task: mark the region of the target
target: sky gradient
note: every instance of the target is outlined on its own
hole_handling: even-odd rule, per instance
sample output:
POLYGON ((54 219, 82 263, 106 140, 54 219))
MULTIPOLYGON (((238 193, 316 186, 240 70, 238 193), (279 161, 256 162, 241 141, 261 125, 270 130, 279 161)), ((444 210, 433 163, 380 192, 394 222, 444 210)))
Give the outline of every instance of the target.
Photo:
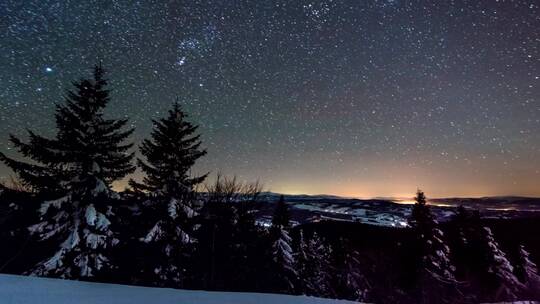
MULTIPOLYGON (((163 116, 176 97, 181 100, 192 121, 199 124, 203 142, 208 152, 194 171, 236 175, 243 180, 260 180, 268 190, 285 193, 332 194, 360 197, 391 196, 412 196, 419 186, 431 197, 502 195, 540 196, 540 9, 538 1, 403 1, 397 0, 359 1, 19 1, 0 1, 0 150, 11 156, 16 155, 7 142, 8 134, 23 135, 26 127, 50 136, 54 134, 54 106, 73 80, 88 75, 93 64, 101 60, 108 71, 113 94, 107 114, 116 117, 128 116, 136 131, 133 141, 137 144, 150 133, 150 119, 163 116)), ((0 176, 5 179, 12 173, 0 165, 0 176)))

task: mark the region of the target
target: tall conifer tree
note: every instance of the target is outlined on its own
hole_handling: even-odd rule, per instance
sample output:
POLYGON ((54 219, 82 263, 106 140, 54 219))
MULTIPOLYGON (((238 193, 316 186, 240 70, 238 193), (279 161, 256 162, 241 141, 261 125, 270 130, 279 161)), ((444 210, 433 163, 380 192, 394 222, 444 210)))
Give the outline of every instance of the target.
POLYGON ((334 270, 330 265, 332 255, 331 248, 319 237, 317 233, 313 233, 312 237, 306 241, 303 231, 300 231, 300 236, 297 253, 295 254, 296 262, 296 268, 301 284, 298 289, 303 293, 311 296, 330 297, 334 295, 331 286, 331 275, 334 270))
POLYGON ((483 285, 489 288, 488 292, 490 300, 498 301, 503 300, 517 300, 525 288, 525 287, 518 279, 514 273, 514 268, 511 264, 495 239, 490 228, 484 226, 481 232, 481 237, 480 244, 483 255, 483 259, 481 263, 484 269, 483 285))
POLYGON ((246 202, 255 198, 256 192, 246 191, 248 189, 234 178, 229 178, 218 175, 214 183, 207 186, 204 204, 198 218, 200 226, 197 230, 197 237, 198 241, 196 258, 197 272, 201 287, 205 289, 224 289, 230 286, 234 288, 237 282, 236 278, 231 278, 238 274, 239 267, 233 263, 246 263, 246 260, 239 262, 237 254, 241 252, 237 247, 240 236, 238 232, 239 224, 249 226, 251 221, 247 218, 242 219, 240 224, 236 206, 242 202, 246 202))
POLYGON ((139 190, 144 190, 165 196, 175 197, 184 195, 187 192, 191 192, 195 186, 203 182, 207 175, 198 176, 194 177, 190 176, 190 172, 196 161, 207 153, 201 146, 200 135, 196 134, 198 127, 187 121, 187 115, 183 112, 179 103, 175 102, 172 109, 168 111, 168 117, 158 120, 153 120, 154 129, 151 134, 151 139, 145 139, 140 148, 141 153, 147 160, 138 159, 138 164, 142 170, 146 175, 141 183, 130 181, 131 186, 139 190))
POLYGON ((145 175, 142 184, 131 180, 130 185, 137 190, 147 191, 150 197, 147 213, 153 216, 152 225, 147 234, 140 239, 147 244, 153 256, 149 264, 150 272, 156 275, 157 286, 181 287, 185 278, 187 260, 191 248, 190 244, 194 242, 193 227, 193 218, 196 214, 194 203, 194 188, 205 179, 206 175, 194 177, 190 176, 190 170, 198 159, 206 154, 205 150, 200 148, 200 135, 195 134, 198 127, 187 121, 187 115, 183 112, 179 103, 175 102, 167 117, 162 119, 153 121, 154 129, 151 134, 151 139, 145 139, 140 148, 141 153, 147 160, 138 159, 138 163, 145 175))
POLYGON ((361 262, 361 258, 359 253, 354 247, 349 239, 342 238, 332 247, 331 264, 334 272, 331 276, 331 289, 335 295, 345 299, 355 300, 361 302, 368 301, 368 296, 371 291, 371 287, 364 272, 364 268, 361 262))
POLYGON ((430 302, 439 297, 443 293, 456 294, 455 268, 450 260, 450 250, 444 241, 444 233, 438 228, 438 224, 429 207, 424 193, 419 189, 415 198, 416 202, 413 206, 411 216, 409 223, 416 235, 415 253, 417 268, 417 278, 420 283, 418 299, 421 303, 430 302))
POLYGON ((15 171, 24 185, 55 199, 46 201, 42 204, 39 210, 41 221, 29 228, 30 232, 39 236, 41 240, 58 240, 60 244, 54 255, 36 266, 32 273, 39 275, 49 275, 69 278, 92 277, 102 270, 110 266, 109 248, 117 244, 118 240, 111 228, 111 218, 114 214, 111 204, 117 196, 111 189, 111 183, 134 171, 132 163, 133 154, 127 152, 133 145, 123 143, 134 130, 122 130, 128 120, 105 119, 104 110, 110 99, 103 68, 95 66, 92 79, 83 79, 74 83, 75 90, 67 92, 64 103, 56 106, 56 137, 52 139, 46 138, 29 131, 29 142, 26 143, 11 135, 11 140, 20 153, 34 162, 30 163, 12 159, 0 153, 0 159, 15 171))

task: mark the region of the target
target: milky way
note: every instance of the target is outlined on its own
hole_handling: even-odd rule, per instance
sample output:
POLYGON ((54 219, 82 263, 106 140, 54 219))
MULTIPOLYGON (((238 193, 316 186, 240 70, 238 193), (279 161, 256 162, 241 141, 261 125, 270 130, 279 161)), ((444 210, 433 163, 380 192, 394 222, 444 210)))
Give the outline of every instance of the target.
MULTIPOLYGON (((72 81, 89 74, 90 67, 100 60, 108 71, 114 95, 107 113, 112 116, 127 116, 137 130, 133 139, 137 143, 150 132, 150 119, 162 116, 176 98, 181 99, 193 122, 199 123, 203 141, 209 153, 195 170, 235 174, 244 180, 260 180, 269 190, 292 193, 329 193, 354 196, 410 195, 420 186, 431 196, 466 195, 540 195, 540 9, 538 1, 208 1, 3 1, 0 5, 0 148, 9 155, 16 155, 7 142, 8 133, 23 135, 26 127, 53 136, 53 110, 72 81)), ((6 178, 11 172, 0 166, 0 175, 6 178)))

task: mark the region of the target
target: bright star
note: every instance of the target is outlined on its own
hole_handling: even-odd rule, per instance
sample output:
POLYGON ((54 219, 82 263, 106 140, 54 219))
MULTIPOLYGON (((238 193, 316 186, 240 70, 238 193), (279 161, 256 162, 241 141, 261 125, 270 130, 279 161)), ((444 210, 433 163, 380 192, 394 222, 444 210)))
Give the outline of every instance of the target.
POLYGON ((179 59, 176 63, 179 67, 180 66, 184 65, 186 61, 186 57, 184 56, 180 58, 179 59))

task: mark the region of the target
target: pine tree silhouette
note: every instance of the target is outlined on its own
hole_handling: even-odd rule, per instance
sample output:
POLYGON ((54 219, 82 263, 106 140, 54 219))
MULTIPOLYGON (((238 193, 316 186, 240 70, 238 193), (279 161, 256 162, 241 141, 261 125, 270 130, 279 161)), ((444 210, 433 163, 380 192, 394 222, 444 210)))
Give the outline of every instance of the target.
POLYGON ((201 144, 200 135, 195 134, 199 126, 194 125, 187 121, 187 115, 183 112, 179 103, 175 102, 172 110, 169 110, 168 117, 158 120, 153 120, 154 128, 151 134, 151 139, 145 139, 140 148, 141 153, 147 160, 138 159, 138 164, 142 170, 146 175, 141 183, 131 180, 130 185, 136 189, 154 192, 165 196, 176 197, 182 196, 187 192, 191 192, 195 186, 203 182, 207 174, 194 177, 190 177, 190 171, 197 160, 206 154, 206 150, 200 148, 201 144))
POLYGON ((284 197, 285 196, 281 195, 276 205, 273 216, 272 221, 272 227, 275 228, 282 228, 284 229, 289 228, 290 224, 290 216, 288 207, 286 203, 285 202, 284 197))
POLYGON ((458 290, 455 289, 456 283, 454 274, 455 268, 450 259, 450 250, 444 241, 444 233, 438 228, 438 224, 429 207, 424 193, 419 189, 415 198, 416 203, 413 206, 411 216, 409 223, 415 233, 416 237, 417 277, 420 286, 416 289, 419 292, 418 299, 421 303, 430 302, 439 297, 443 293, 454 293, 458 290))
POLYGON ((497 241, 496 241, 490 228, 484 227, 480 230, 481 236, 481 248, 483 255, 483 261, 481 261, 485 273, 484 284, 485 286, 490 287, 489 295, 491 299, 495 301, 506 300, 517 300, 521 293, 525 288, 525 287, 514 274, 514 268, 507 258, 505 253, 501 250, 497 241))
POLYGON ((145 139, 140 148, 141 153, 147 160, 138 159, 138 163, 145 175, 141 184, 130 179, 130 185, 137 190, 149 192, 149 199, 143 212, 152 218, 153 225, 141 240, 148 244, 148 249, 153 257, 148 265, 151 276, 156 276, 154 281, 159 286, 182 287, 186 272, 187 260, 192 249, 191 244, 195 241, 193 230, 194 223, 193 218, 197 214, 194 204, 195 195, 194 188, 204 180, 207 175, 191 177, 190 170, 198 159, 206 154, 206 151, 200 148, 201 143, 199 135, 194 135, 198 127, 185 120, 187 116, 182 110, 179 103, 175 102, 167 117, 162 119, 153 121, 154 128, 151 134, 151 139, 145 139))
POLYGON ((520 244, 519 249, 518 264, 517 262, 515 269, 516 276, 526 287, 528 292, 532 297, 539 298, 540 296, 540 277, 538 268, 536 264, 532 261, 530 257, 530 253, 524 248, 526 247, 520 244))
POLYGON ((302 230, 300 232, 300 238, 297 251, 295 255, 296 263, 295 269, 297 270, 301 286, 299 286, 301 292, 307 295, 323 297, 330 297, 334 294, 331 285, 331 281, 330 277, 333 271, 330 264, 332 255, 330 247, 319 237, 317 233, 313 233, 313 236, 307 241, 302 230))
POLYGON ((363 272, 360 254, 352 245, 349 239, 340 238, 339 242, 333 247, 332 254, 333 273, 331 277, 331 289, 334 293, 336 295, 343 298, 362 302, 367 301, 372 288, 367 279, 367 276, 363 272))
POLYGON ((272 282, 279 292, 292 292, 295 290, 296 286, 297 273, 295 269, 295 261, 291 245, 292 239, 289 235, 288 229, 290 226, 290 216, 287 204, 285 203, 284 196, 282 195, 276 205, 272 221, 272 225, 270 229, 270 236, 272 241, 271 254, 273 265, 273 275, 272 282))
POLYGON ((412 206, 411 216, 409 220, 409 225, 415 229, 423 232, 432 229, 435 225, 435 221, 433 216, 429 208, 424 192, 419 189, 418 188, 415 199, 416 203, 412 206))
POLYGON ((250 287, 251 290, 258 288, 261 278, 259 271, 260 259, 264 252, 261 240, 261 236, 265 233, 256 225, 255 208, 254 204, 258 201, 261 187, 257 182, 252 184, 246 184, 238 190, 239 196, 235 205, 236 217, 233 240, 233 247, 231 257, 231 264, 235 266, 229 275, 233 278, 231 283, 235 289, 250 287))
POLYGON ((51 139, 40 136, 29 130, 29 142, 25 143, 11 134, 10 140, 20 153, 35 162, 29 163, 15 160, 0 153, 0 160, 16 172, 23 184, 39 192, 58 194, 76 190, 80 193, 86 187, 94 188, 96 182, 103 182, 108 187, 114 181, 122 178, 134 171, 132 160, 133 154, 125 153, 131 148, 133 144, 121 144, 132 134, 133 129, 120 131, 127 124, 127 119, 104 119, 103 110, 109 101, 109 90, 106 89, 107 81, 104 77, 105 70, 99 65, 94 68, 93 79, 84 79, 73 83, 76 90, 67 92, 64 104, 57 105, 55 114, 57 131, 56 138, 51 139))
POLYGON ((74 83, 75 90, 67 92, 64 104, 57 105, 56 120, 57 134, 53 140, 35 134, 29 130, 29 142, 25 143, 11 135, 11 141, 23 155, 33 160, 36 164, 13 160, 1 154, 0 158, 17 173, 26 186, 56 199, 43 202, 39 210, 41 222, 29 227, 30 232, 39 236, 41 240, 58 239, 62 241, 54 255, 36 266, 32 273, 40 275, 50 275, 71 278, 96 276, 97 272, 110 266, 109 249, 119 242, 111 228, 111 218, 114 214, 111 204, 118 196, 110 188, 113 182, 134 171, 132 163, 133 154, 127 152, 133 145, 123 143, 134 130, 121 130, 128 120, 105 119, 103 111, 109 101, 109 94, 103 68, 99 65, 94 68, 93 79, 83 79, 74 83))

